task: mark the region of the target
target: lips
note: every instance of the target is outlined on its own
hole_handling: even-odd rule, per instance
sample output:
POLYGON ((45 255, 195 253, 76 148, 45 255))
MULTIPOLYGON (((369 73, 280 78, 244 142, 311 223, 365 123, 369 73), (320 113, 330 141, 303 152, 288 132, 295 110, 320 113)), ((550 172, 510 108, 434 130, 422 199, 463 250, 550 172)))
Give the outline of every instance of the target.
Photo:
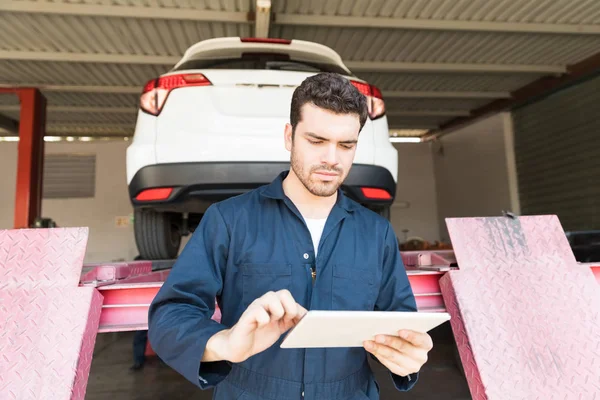
POLYGON ((334 177, 339 175, 337 173, 321 171, 317 171, 314 173, 321 175, 334 177))

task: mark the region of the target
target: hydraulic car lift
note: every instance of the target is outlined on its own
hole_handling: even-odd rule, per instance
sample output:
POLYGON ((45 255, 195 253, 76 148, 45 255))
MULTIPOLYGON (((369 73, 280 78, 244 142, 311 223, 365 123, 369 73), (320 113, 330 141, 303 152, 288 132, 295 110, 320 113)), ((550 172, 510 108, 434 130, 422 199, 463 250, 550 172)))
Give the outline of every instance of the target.
MULTIPOLYGON (((594 399, 600 392, 600 376, 597 371, 600 360, 600 266, 577 264, 558 219, 554 216, 452 219, 447 221, 454 251, 410 252, 402 254, 420 313, 447 311, 452 315, 451 323, 473 399, 594 399)), ((83 265, 88 236, 88 228, 56 228, 52 229, 17 229, 0 231, 0 392, 2 399, 84 399, 97 333, 147 329, 147 314, 149 305, 168 275, 173 262, 138 262, 83 265)), ((28 89, 18 93, 22 104, 20 127, 19 162, 14 228, 29 228, 40 214, 44 111, 45 102, 38 91, 28 89)), ((212 318, 220 320, 219 309, 212 318)))
MULTIPOLYGON (((519 223, 521 240, 511 236, 497 236, 507 222, 492 218, 449 221, 460 267, 452 266, 453 252, 411 253, 403 255, 420 312, 448 311, 469 386, 474 399, 568 398, 565 394, 591 399, 600 389, 600 378, 595 370, 600 358, 600 316, 600 267, 577 264, 557 221, 544 217, 522 217, 511 224, 519 223), (475 246, 464 238, 465 229, 489 233, 475 246), (429 264, 432 259, 445 265, 412 265, 413 261, 429 264), (544 237, 535 234, 550 228, 551 237, 544 237), (562 385, 564 379, 577 385, 562 385)), ((0 231, 0 333, 0 393, 9 393, 8 399, 83 399, 97 333, 147 329, 148 306, 170 272, 170 262, 153 263, 145 261, 83 265, 88 233, 87 228, 55 228, 10 230, 0 231)), ((220 320, 220 313, 217 307, 213 319, 220 320)))
MULTIPOLYGON (((85 265, 80 281, 81 286, 97 288, 104 298, 98 332, 129 331, 147 329, 147 315, 149 305, 169 273, 174 261, 134 261, 130 262, 85 265)), ((408 266, 409 279, 413 288, 420 312, 437 312, 446 311, 439 285, 439 280, 444 272, 450 270, 452 251, 428 253, 411 252, 402 255, 408 266), (429 261, 432 255, 438 259, 440 264, 432 266, 429 261)), ((219 318, 220 314, 217 305, 215 318, 219 318)))

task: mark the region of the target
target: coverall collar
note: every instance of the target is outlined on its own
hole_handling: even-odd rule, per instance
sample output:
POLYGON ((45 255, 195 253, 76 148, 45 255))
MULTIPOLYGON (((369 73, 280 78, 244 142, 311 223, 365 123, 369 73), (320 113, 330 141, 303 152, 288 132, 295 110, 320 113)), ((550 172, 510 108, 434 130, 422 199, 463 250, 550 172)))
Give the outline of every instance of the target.
MULTIPOLYGON (((284 200, 288 199, 284 192, 283 187, 283 181, 287 176, 289 174, 289 170, 281 172, 269 185, 267 185, 261 193, 261 194, 266 197, 279 200, 284 200)), ((340 207, 347 212, 352 212, 355 210, 355 206, 353 202, 346 196, 344 194, 340 187, 339 189, 338 187, 336 205, 340 207)))

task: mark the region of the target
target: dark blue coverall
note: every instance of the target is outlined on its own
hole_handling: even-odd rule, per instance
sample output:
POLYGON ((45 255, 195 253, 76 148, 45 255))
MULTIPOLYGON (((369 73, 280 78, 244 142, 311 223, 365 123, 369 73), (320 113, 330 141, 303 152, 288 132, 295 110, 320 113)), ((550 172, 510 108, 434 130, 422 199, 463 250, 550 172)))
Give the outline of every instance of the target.
MULTIPOLYGON (((396 236, 389 221, 355 203, 338 190, 338 198, 326 222, 316 258, 310 233, 299 211, 284 193, 281 185, 288 171, 281 173, 272 183, 237 197, 211 205, 149 308, 149 339, 154 350, 163 361, 202 389, 214 387, 214 399, 335 400, 379 399, 379 389, 368 363, 368 353, 362 348, 281 349, 280 344, 284 336, 271 347, 239 364, 222 362, 200 363, 206 343, 213 334, 234 325, 251 302, 269 291, 288 289, 296 301, 308 310, 361 310, 416 311, 416 304, 399 251, 396 236), (211 320, 217 298, 222 315, 221 323, 211 320), (312 271, 317 274, 313 282, 312 271)), ((397 390, 408 391, 418 379, 418 373, 403 378, 390 373, 397 390)))

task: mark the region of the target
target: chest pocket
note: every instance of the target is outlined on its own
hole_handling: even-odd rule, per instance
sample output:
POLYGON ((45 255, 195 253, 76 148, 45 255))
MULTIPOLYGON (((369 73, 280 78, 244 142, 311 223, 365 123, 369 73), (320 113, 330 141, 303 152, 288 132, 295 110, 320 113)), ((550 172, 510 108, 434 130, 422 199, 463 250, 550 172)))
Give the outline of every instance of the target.
POLYGON ((349 264, 334 264, 332 274, 333 274, 332 285, 332 310, 351 310, 356 311, 360 310, 367 311, 371 311, 374 307, 377 295, 375 270, 372 268, 359 267, 349 264))
POLYGON ((292 275, 291 265, 287 264, 274 264, 276 263, 262 264, 249 263, 240 265, 243 283, 242 282, 243 290, 242 301, 245 307, 261 296, 270 291, 276 291, 284 289, 290 289, 291 283, 291 273, 292 275))

